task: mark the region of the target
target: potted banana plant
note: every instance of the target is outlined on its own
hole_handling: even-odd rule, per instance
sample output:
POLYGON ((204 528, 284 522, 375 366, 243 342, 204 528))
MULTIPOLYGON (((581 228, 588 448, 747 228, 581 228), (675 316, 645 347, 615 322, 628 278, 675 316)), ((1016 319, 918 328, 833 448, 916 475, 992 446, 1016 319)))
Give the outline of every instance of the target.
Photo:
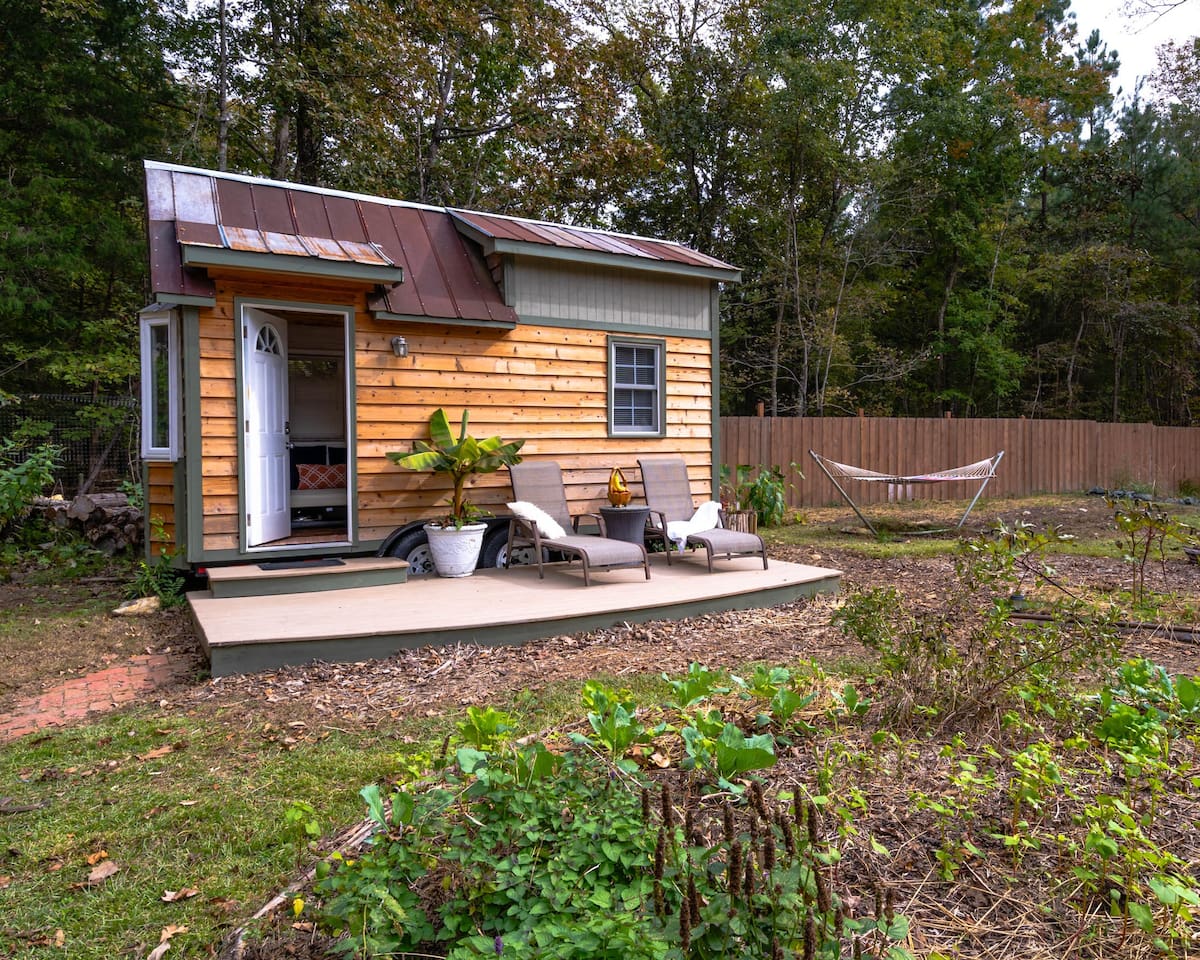
POLYGON ((525 440, 505 442, 498 435, 480 440, 471 436, 468 431, 469 411, 463 411, 459 436, 455 438, 444 410, 440 408, 430 416, 430 441, 417 440, 409 453, 389 452, 386 456, 400 467, 417 471, 430 471, 446 475, 451 481, 450 513, 442 519, 425 525, 431 555, 438 575, 449 577, 469 576, 474 570, 480 553, 486 524, 476 521, 484 514, 465 497, 465 484, 474 476, 493 472, 522 461, 518 453, 525 440))

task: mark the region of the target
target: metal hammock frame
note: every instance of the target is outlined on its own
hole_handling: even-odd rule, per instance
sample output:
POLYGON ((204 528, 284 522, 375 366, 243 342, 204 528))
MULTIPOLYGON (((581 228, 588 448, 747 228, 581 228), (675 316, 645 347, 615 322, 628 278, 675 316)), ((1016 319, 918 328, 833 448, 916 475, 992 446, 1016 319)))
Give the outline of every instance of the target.
MULTIPOLYGON (((809 454, 868 529, 878 538, 879 533, 862 512, 840 483, 839 479, 866 482, 881 482, 889 484, 889 499, 900 499, 892 494, 903 492, 911 498, 911 485, 971 481, 980 481, 979 486, 959 521, 952 529, 961 528, 989 482, 996 475, 996 469, 1004 454, 1003 449, 993 456, 962 467, 950 468, 929 473, 907 476, 882 473, 841 463, 825 458, 810 449, 809 454)), ((941 532, 931 530, 922 532, 930 533, 941 532)))

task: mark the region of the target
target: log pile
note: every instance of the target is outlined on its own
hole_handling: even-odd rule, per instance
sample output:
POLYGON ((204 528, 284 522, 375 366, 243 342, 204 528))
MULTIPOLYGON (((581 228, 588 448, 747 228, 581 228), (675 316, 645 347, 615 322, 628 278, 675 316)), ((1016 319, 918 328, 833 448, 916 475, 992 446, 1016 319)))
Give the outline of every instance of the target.
POLYGON ((143 540, 144 523, 142 511, 129 503, 125 493, 92 493, 78 496, 71 500, 59 498, 35 498, 32 507, 33 514, 43 517, 57 528, 77 531, 98 550, 109 556, 140 546, 143 540))

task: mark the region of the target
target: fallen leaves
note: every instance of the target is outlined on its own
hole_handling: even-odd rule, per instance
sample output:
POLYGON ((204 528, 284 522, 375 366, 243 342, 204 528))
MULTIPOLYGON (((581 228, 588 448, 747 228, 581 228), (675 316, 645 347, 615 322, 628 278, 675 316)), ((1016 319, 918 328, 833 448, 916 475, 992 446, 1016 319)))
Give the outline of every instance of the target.
POLYGON ((101 884, 120 871, 121 867, 114 861, 105 859, 93 867, 88 876, 83 886, 95 886, 101 884))
POLYGON ((175 751, 176 746, 172 744, 159 747, 153 749, 144 754, 138 754, 137 758, 142 761, 146 761, 160 758, 168 755, 175 751))
POLYGON ((170 940, 174 936, 188 932, 188 927, 185 925, 172 925, 165 926, 160 934, 160 941, 158 946, 147 955, 146 960, 160 960, 170 948, 170 940))
POLYGON ((201 892, 196 888, 188 887, 184 887, 174 891, 166 890, 160 898, 162 902, 169 903, 177 902, 197 896, 201 892))

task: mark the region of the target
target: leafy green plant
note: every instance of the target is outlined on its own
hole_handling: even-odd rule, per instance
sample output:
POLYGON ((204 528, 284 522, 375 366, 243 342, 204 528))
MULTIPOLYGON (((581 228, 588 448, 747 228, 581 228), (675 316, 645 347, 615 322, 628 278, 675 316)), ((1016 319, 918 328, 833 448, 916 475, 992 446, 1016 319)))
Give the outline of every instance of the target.
MULTIPOLYGON (((749 509, 754 510, 759 526, 777 526, 783 522, 787 514, 786 492, 789 486, 783 470, 778 465, 768 468, 760 465, 756 468, 744 464, 731 467, 722 464, 720 478, 721 501, 734 510, 749 509), (751 479, 751 472, 756 469, 758 473, 751 479)), ((804 475, 795 462, 790 462, 787 467, 803 480, 804 475)))
POLYGON ((460 740, 481 751, 490 750, 507 740, 514 729, 513 718, 508 714, 490 706, 484 707, 469 706, 466 711, 466 719, 457 723, 456 727, 460 740))
POLYGON ((907 934, 907 922, 881 894, 875 911, 847 919, 830 880, 834 852, 821 839, 817 807, 797 798, 790 809, 775 805, 754 786, 747 804, 709 809, 691 793, 678 810, 671 787, 617 774, 591 750, 554 757, 537 744, 492 753, 471 771, 448 769, 417 793, 396 787, 387 798, 376 785, 361 791, 379 833, 359 856, 338 857, 318 870, 316 893, 325 900, 318 914, 323 927, 344 937, 338 948, 347 955, 438 955, 459 960, 487 957, 662 960, 684 957, 702 960, 747 956, 837 957, 852 949, 905 958, 899 943, 907 934), (545 765, 535 758, 538 751, 552 759, 545 765))
POLYGON ((144 510, 145 506, 145 490, 142 484, 129 479, 123 479, 119 485, 119 492, 125 495, 129 505, 139 510, 144 510))
POLYGON ((24 445, 10 437, 0 438, 0 540, 6 539, 20 519, 26 515, 34 497, 38 496, 52 481, 61 451, 59 447, 49 444, 43 444, 24 454, 24 445))
POLYGON ((1118 545, 1123 549, 1123 559, 1133 568, 1132 600, 1136 607, 1146 600, 1146 569, 1152 559, 1162 563, 1166 560, 1165 546, 1168 541, 1186 542, 1190 539, 1186 528, 1151 501, 1131 500, 1114 500, 1110 498, 1106 500, 1114 514, 1114 520, 1119 534, 1118 545))
POLYGON ((698 663, 692 661, 686 675, 679 679, 672 680, 665 672, 661 678, 668 683, 673 695, 673 705, 682 711, 717 694, 730 693, 730 677, 722 671, 709 669, 698 663))
POLYGON ((446 475, 452 483, 450 511, 444 525, 459 528, 480 516, 480 510, 464 498, 466 481, 477 475, 490 473, 522 461, 518 453, 525 441, 504 442, 498 435, 478 441, 468 433, 469 412, 464 410, 458 438, 454 439, 445 411, 440 408, 431 415, 429 423, 431 441, 416 440, 410 453, 388 452, 387 458, 402 468, 420 471, 431 471, 446 475))
POLYGON ((589 680, 584 685, 581 696, 594 737, 574 733, 571 738, 576 743, 600 744, 618 764, 629 770, 636 769, 636 765, 624 759, 626 754, 634 744, 648 741, 650 737, 645 728, 637 718, 637 707, 629 690, 616 690, 599 681, 589 680))

